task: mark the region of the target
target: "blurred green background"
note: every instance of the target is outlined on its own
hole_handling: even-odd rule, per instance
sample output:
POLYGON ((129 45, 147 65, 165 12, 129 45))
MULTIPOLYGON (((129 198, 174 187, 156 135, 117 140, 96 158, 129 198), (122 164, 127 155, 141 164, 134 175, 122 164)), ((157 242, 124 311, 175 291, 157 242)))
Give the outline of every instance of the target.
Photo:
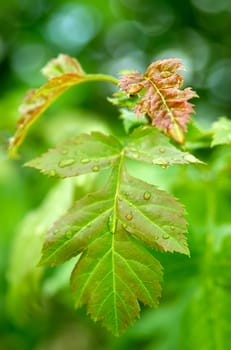
MULTIPOLYGON (((34 126, 21 150, 21 159, 14 161, 8 160, 6 154, 7 139, 14 133, 16 122, 19 116, 17 109, 26 91, 45 82, 39 70, 47 61, 62 52, 78 58, 86 71, 90 73, 102 72, 117 76, 119 71, 126 69, 144 70, 154 60, 167 57, 177 57, 182 59, 186 68, 185 85, 191 85, 201 98, 196 101, 196 120, 206 128, 218 117, 223 115, 230 116, 231 92, 231 0, 94 0, 75 1, 53 0, 7 0, 0 3, 0 72, 1 76, 0 93, 0 232, 0 350, 64 350, 117 349, 131 350, 142 349, 148 350, 187 349, 179 340, 179 329, 176 322, 180 321, 188 296, 188 291, 178 295, 174 273, 167 269, 170 259, 166 258, 166 279, 169 283, 158 311, 145 310, 140 321, 120 339, 114 339, 85 316, 85 310, 74 311, 68 284, 68 274, 72 265, 46 271, 42 294, 36 282, 41 278, 42 271, 26 271, 34 264, 41 245, 41 235, 46 227, 42 220, 53 207, 45 196, 56 185, 57 193, 49 195, 59 198, 61 203, 66 192, 66 208, 71 198, 81 196, 82 186, 86 189, 90 186, 85 178, 76 183, 77 196, 69 185, 60 189, 58 181, 44 177, 32 170, 20 167, 23 163, 70 135, 89 130, 102 130, 122 135, 123 131, 115 108, 107 102, 106 97, 112 95, 113 87, 104 83, 83 85, 74 88, 59 99, 34 126), (44 200, 48 202, 40 211, 36 209, 44 200), (167 300, 175 300, 171 305, 167 300)), ((196 247, 189 267, 187 258, 175 256, 175 260, 180 272, 177 288, 187 274, 197 274, 198 266, 192 259, 201 253, 196 247)), ((188 206, 195 204, 205 188, 199 189, 192 183, 196 190, 191 193, 192 199, 188 206)), ((184 198, 179 182, 168 185, 174 189, 180 198, 184 198)), ((224 193, 231 184, 228 180, 219 185, 224 193)), ((201 211, 195 221, 201 227, 201 211)), ((192 248, 198 244, 197 239, 192 238, 192 248)), ((168 184, 172 174, 168 173, 165 178, 168 184)), ((164 186, 163 173, 159 182, 164 186)), ((214 347, 201 349, 223 349, 214 347)), ((228 194, 225 202, 230 203, 228 194)), ((227 204, 222 214, 228 209, 227 204)), ((197 181, 203 181, 198 176, 197 181)))

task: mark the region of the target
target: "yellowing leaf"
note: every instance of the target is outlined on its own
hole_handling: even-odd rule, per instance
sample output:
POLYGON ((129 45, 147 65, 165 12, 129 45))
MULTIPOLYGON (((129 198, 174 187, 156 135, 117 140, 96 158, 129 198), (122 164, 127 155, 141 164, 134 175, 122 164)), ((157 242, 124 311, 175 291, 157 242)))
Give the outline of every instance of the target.
POLYGON ((17 124, 17 130, 14 136, 10 139, 9 146, 9 154, 12 158, 17 156, 17 149, 24 139, 30 126, 49 106, 56 98, 69 88, 84 81, 85 76, 82 70, 78 69, 79 63, 65 55, 61 55, 58 59, 59 67, 57 64, 57 60, 53 60, 44 68, 45 74, 52 78, 49 81, 38 89, 29 90, 19 108, 21 116, 17 124), (69 60, 71 60, 71 65, 69 61, 69 60))
POLYGON ((79 62, 75 59, 67 55, 61 54, 59 54, 57 58, 53 59, 47 63, 47 64, 42 70, 43 75, 44 75, 50 79, 64 74, 76 74, 82 76, 86 75, 85 74, 79 62))
POLYGON ((38 89, 30 90, 26 95, 19 109, 21 116, 17 124, 17 129, 15 134, 9 141, 8 153, 10 157, 17 157, 17 152, 18 148, 23 141, 31 125, 56 99, 58 97, 68 89, 73 86, 86 81, 97 81, 102 80, 112 82, 113 84, 117 84, 117 80, 111 76, 100 74, 85 74, 79 62, 73 58, 63 54, 58 56, 58 58, 51 60, 42 70, 44 74, 50 78, 49 81, 38 89))

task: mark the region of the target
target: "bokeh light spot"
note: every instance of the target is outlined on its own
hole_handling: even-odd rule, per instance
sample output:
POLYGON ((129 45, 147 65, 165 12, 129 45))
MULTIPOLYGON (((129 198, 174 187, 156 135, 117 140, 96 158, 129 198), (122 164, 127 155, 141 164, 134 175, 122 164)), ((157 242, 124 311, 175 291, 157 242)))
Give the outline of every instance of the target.
POLYGON ((46 33, 51 42, 52 42, 62 49, 70 50, 74 50, 78 51, 84 46, 96 35, 100 28, 101 21, 101 17, 99 11, 93 7, 81 4, 67 3, 60 7, 51 17, 48 22, 46 26, 46 33))

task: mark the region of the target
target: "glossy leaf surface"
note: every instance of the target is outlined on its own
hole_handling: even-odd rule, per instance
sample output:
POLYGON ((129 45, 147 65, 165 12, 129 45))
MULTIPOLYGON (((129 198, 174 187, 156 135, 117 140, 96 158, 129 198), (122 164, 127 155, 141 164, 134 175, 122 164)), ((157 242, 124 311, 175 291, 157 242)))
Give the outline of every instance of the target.
POLYGON ((117 163, 120 156, 121 146, 120 142, 112 136, 107 136, 98 132, 94 132, 90 134, 82 134, 73 139, 72 139, 67 142, 62 144, 56 148, 49 151, 38 158, 34 159, 25 165, 38 169, 44 173, 51 176, 67 177, 79 175, 92 172, 97 172, 105 168, 112 167, 117 163))
POLYGON ((75 301, 77 308, 87 303, 87 309, 94 320, 101 320, 104 325, 115 334, 119 334, 138 317, 140 309, 139 301, 152 307, 157 306, 161 288, 162 269, 160 264, 142 242, 151 247, 170 252, 175 251, 188 254, 186 239, 183 233, 186 229, 183 207, 170 195, 140 180, 134 178, 127 174, 121 156, 120 162, 114 170, 106 186, 100 191, 88 194, 75 204, 73 208, 52 227, 48 234, 43 248, 42 265, 54 265, 62 263, 77 255, 82 254, 73 272, 71 282, 75 301))
POLYGON ((157 130, 150 127, 143 127, 135 130, 130 136, 129 142, 125 148, 126 155, 130 158, 157 165, 166 166, 176 164, 203 163, 191 154, 187 152, 183 152, 171 144, 168 138, 157 130))

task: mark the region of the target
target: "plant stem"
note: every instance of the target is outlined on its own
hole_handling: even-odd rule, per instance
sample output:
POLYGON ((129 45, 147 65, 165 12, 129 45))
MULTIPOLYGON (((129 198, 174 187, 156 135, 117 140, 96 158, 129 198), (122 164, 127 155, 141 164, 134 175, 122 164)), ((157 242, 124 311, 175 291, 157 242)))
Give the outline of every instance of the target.
POLYGON ((104 74, 88 74, 84 76, 84 81, 105 81, 113 83, 113 84, 118 85, 118 80, 112 76, 104 74))

